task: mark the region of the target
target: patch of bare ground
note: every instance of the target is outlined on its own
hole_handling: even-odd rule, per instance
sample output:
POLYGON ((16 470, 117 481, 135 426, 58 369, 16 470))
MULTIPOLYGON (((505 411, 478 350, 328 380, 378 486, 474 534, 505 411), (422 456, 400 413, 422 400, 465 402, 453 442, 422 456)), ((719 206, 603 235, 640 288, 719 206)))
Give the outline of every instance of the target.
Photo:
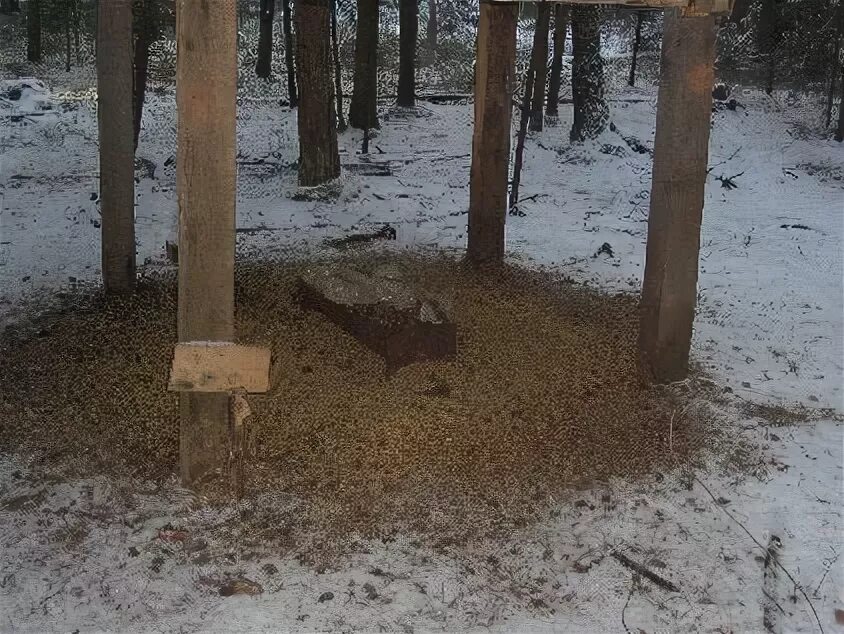
MULTIPOLYGON (((265 538, 279 538, 307 553, 348 535, 389 536, 398 532, 430 537, 434 543, 449 544, 523 527, 547 513, 548 506, 573 483, 649 473, 691 460, 710 444, 712 428, 697 400, 710 389, 705 382, 690 381, 682 388, 648 388, 637 373, 637 303, 634 297, 598 293, 545 274, 512 267, 481 273, 449 258, 347 255, 338 266, 393 268, 398 276, 447 309, 458 330, 458 354, 453 361, 410 365, 387 378, 382 360, 318 313, 301 310, 292 295, 298 275, 312 263, 243 262, 236 271, 237 332, 240 341, 268 346, 273 352, 270 393, 251 397, 252 460, 245 508, 265 538), (254 500, 284 499, 277 509, 254 500)), ((149 479, 172 475, 177 461, 179 416, 176 396, 165 389, 176 335, 176 282, 173 272, 147 275, 133 297, 106 300, 94 295, 37 327, 0 336, 0 418, 3 422, 0 450, 37 453, 71 462, 81 470, 120 471, 149 479)))

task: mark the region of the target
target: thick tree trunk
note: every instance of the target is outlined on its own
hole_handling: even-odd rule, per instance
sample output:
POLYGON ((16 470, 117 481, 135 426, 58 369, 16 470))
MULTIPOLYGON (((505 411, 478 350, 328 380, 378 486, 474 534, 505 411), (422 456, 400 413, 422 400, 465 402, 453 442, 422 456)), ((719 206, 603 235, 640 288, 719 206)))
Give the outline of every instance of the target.
POLYGON ((132 78, 133 30, 132 0, 111 0, 98 4, 98 26, 97 37, 99 54, 97 58, 100 171, 100 191, 102 227, 102 270, 105 292, 110 293, 132 292, 135 282, 134 177, 132 78))
POLYGON ((638 57, 641 41, 641 33, 644 14, 641 10, 636 12, 636 24, 632 50, 631 63, 628 80, 628 84, 631 88, 635 86, 636 74, 638 57))
POLYGON ((470 203, 468 221, 468 260, 475 264, 496 264, 503 260, 505 245, 505 226, 508 204, 507 198, 510 151, 510 132, 515 64, 518 5, 481 3, 477 48, 477 63, 475 77, 475 111, 470 188, 470 203))
POLYGON ((377 53, 379 34, 379 11, 378 0, 357 0, 357 26, 355 48, 355 62, 354 85, 349 115, 349 122, 352 127, 363 129, 371 129, 380 127, 377 116, 377 53))
POLYGON ((299 103, 296 75, 296 69, 294 49, 294 44, 291 7, 292 0, 281 0, 283 9, 283 24, 285 55, 285 60, 287 76, 289 107, 296 108, 299 103))
POLYGON ((572 77, 574 120, 570 135, 571 141, 581 141, 591 138, 596 138, 606 127, 609 117, 609 112, 604 93, 604 76, 600 37, 601 9, 596 7, 575 6, 572 11, 573 66, 572 77))
POLYGON ((275 0, 260 0, 259 17, 259 38, 256 67, 256 75, 261 78, 270 78, 272 70, 273 30, 275 11, 275 0))
POLYGON ((714 16, 681 17, 678 10, 666 10, 658 101, 646 262, 641 304, 640 337, 639 341, 642 369, 646 377, 659 382, 671 382, 686 378, 696 304, 700 234, 708 156, 714 72, 716 30, 714 16))
POLYGON ((42 51, 41 38, 42 34, 41 21, 41 0, 28 0, 27 19, 27 58, 29 62, 36 63, 40 63, 42 59, 42 51))
POLYGON ((562 68, 570 8, 556 3, 555 8, 554 30, 553 47, 554 47, 550 73, 549 85, 546 112, 548 116, 557 117, 559 112, 559 101, 562 82, 562 68))
POLYGON ((344 97, 342 81, 342 70, 340 56, 338 31, 337 0, 331 0, 331 29, 332 51, 334 74, 334 84, 336 100, 336 112, 338 131, 344 131, 347 127, 344 112, 344 97))
MULTIPOLYGON (((177 184, 179 210, 178 341, 234 341, 234 276, 236 163, 237 17, 235 0, 216 0, 212 3, 192 0, 177 0, 177 99, 178 121, 177 184)), ((225 466, 229 451, 229 406, 227 394, 182 393, 181 398, 180 460, 182 481, 187 485, 196 484, 220 472, 225 466)))
POLYGON ((316 186, 337 178, 340 174, 340 166, 334 106, 334 99, 331 75, 330 16, 330 0, 297 0, 296 12, 298 76, 300 92, 300 104, 298 122, 300 150, 299 181, 300 186, 316 186))
POLYGON ((418 34, 418 0, 400 0, 400 62, 397 95, 397 106, 409 108, 415 107, 415 90, 416 58, 418 34))
POLYGON ((535 70, 534 83, 532 93, 532 102, 530 120, 530 130, 539 131, 543 130, 544 114, 549 46, 549 32, 551 12, 551 6, 543 1, 537 7, 537 17, 533 44, 532 63, 535 70))

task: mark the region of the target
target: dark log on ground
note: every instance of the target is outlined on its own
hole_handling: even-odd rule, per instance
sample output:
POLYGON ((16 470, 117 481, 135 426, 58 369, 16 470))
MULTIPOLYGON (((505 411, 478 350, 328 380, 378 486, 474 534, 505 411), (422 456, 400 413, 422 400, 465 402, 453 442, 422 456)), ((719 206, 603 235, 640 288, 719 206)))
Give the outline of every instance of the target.
POLYGON ((456 327, 434 300, 421 297, 401 281, 389 275, 368 274, 355 270, 326 266, 311 270, 299 279, 296 291, 298 301, 303 308, 321 313, 365 346, 384 358, 388 376, 404 366, 420 362, 453 358, 457 354, 456 327))

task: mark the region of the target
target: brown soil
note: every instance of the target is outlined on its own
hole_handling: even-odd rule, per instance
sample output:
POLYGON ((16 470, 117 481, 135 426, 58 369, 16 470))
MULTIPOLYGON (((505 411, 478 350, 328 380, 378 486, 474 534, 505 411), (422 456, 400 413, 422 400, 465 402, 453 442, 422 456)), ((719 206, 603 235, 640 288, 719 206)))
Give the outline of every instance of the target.
MULTIPOLYGON (((408 366, 386 379, 383 361, 317 313, 302 311, 290 296, 297 276, 306 264, 243 263, 237 269, 237 331, 241 341, 269 346, 274 352, 270 394, 250 397, 256 454, 248 494, 280 491, 298 501, 294 521, 284 532, 319 539, 355 532, 374 535, 403 530, 454 541, 523 526, 541 514, 551 498, 576 481, 645 473, 697 451, 706 442, 705 423, 683 414, 684 404, 641 383, 636 364, 637 307, 635 298, 600 294, 546 275, 508 268, 493 275, 475 272, 450 259, 352 258, 359 269, 388 263, 407 281, 447 308, 458 329, 458 357, 453 362, 408 366)), ((127 468, 146 478, 172 474, 178 457, 178 398, 165 390, 175 337, 176 291, 174 273, 145 278, 134 297, 106 301, 95 298, 31 332, 0 336, 0 449, 42 452, 92 468, 127 468)))

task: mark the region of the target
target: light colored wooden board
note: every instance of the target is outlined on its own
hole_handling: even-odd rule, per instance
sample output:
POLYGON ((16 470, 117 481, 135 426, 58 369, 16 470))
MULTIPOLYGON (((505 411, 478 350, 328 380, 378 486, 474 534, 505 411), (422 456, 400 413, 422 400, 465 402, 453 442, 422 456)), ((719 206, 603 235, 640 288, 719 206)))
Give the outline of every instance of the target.
POLYGON ((175 349, 168 388, 170 391, 216 393, 243 389, 251 393, 260 393, 267 392, 269 388, 270 353, 269 349, 218 342, 188 342, 178 344, 175 349))

